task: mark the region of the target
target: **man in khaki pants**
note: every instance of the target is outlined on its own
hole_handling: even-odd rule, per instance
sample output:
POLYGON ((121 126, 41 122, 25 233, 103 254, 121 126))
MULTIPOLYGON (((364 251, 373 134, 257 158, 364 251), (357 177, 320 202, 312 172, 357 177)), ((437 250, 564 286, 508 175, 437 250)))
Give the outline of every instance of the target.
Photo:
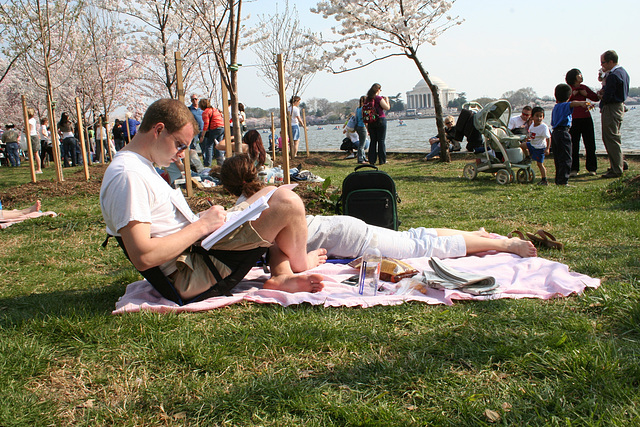
POLYGON ((602 69, 606 76, 603 81, 603 87, 598 93, 601 100, 600 105, 602 129, 602 136, 603 142, 607 151, 610 163, 610 169, 604 174, 600 176, 603 178, 616 178, 622 176, 623 170, 623 157, 621 145, 621 135, 620 130, 622 123, 625 109, 624 102, 628 96, 629 86, 629 76, 625 70, 618 64, 618 56, 616 52, 612 50, 608 50, 602 54, 600 58, 602 69))

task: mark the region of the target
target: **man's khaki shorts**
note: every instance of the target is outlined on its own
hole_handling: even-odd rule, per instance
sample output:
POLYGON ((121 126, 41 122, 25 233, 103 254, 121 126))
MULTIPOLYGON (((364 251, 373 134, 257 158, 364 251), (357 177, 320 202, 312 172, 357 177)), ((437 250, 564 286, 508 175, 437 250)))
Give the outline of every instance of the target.
MULTIPOLYGON (((192 298, 207 290, 217 282, 201 255, 189 249, 179 256, 176 262, 177 271, 170 276, 176 289, 184 299, 192 298)), ((253 227, 251 222, 246 222, 216 243, 211 249, 218 251, 241 251, 253 249, 260 247, 267 248, 273 244, 263 239, 253 227)), ((238 266, 225 264, 223 255, 220 260, 209 254, 211 260, 222 278, 226 277, 238 266)), ((249 206, 244 201, 230 210, 242 210, 249 206)))

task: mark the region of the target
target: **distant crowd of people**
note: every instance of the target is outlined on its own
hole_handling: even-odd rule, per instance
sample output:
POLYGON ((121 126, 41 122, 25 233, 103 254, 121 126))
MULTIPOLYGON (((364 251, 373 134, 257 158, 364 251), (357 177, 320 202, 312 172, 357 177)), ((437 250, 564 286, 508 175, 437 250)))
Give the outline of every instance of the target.
MULTIPOLYGON (((590 111, 595 107, 593 103, 599 102, 601 117, 602 140, 608 155, 609 167, 600 177, 605 178, 621 177, 627 166, 623 159, 620 130, 626 108, 624 104, 629 92, 629 75, 618 63, 618 55, 614 50, 608 50, 600 56, 600 67, 597 78, 603 86, 596 91, 583 84, 583 76, 579 69, 572 69, 567 72, 565 78, 566 83, 560 84, 556 87, 554 93, 556 104, 553 109, 551 119, 551 128, 544 123, 545 112, 542 107, 525 106, 520 114, 510 118, 508 127, 514 135, 526 135, 521 147, 526 155, 537 164, 541 177, 539 184, 548 185, 544 160, 553 151, 556 172, 555 181, 556 185, 567 185, 569 178, 578 176, 580 168, 580 143, 582 139, 585 149, 585 165, 588 175, 597 176, 597 163, 594 126, 590 111)), ((449 116, 444 119, 446 137, 452 151, 459 149, 459 141, 455 140, 455 120, 449 116)), ((440 142, 437 136, 430 139, 431 150, 424 160, 430 160, 440 154, 440 142)))

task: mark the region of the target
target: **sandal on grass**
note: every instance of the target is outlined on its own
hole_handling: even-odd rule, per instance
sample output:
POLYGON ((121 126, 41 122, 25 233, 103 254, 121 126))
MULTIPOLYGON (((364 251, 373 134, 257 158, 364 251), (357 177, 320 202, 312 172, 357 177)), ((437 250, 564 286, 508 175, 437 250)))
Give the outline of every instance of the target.
POLYGON ((550 233, 542 229, 539 229, 536 234, 542 239, 542 243, 546 246, 550 248, 561 250, 563 249, 563 244, 557 241, 555 237, 550 233))
POLYGON ((507 235, 508 238, 516 238, 516 237, 522 240, 527 240, 522 231, 515 229, 517 230, 514 230, 508 234, 507 235))
POLYGON ((545 244, 545 239, 541 236, 536 233, 537 234, 526 232, 526 235, 530 241, 534 243, 536 246, 545 244))

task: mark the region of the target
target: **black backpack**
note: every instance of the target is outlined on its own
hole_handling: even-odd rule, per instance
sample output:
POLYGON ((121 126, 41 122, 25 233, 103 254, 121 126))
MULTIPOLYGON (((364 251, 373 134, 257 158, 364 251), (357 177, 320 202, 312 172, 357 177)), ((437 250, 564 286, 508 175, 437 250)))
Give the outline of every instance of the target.
POLYGON ((396 231, 400 223, 397 216, 397 203, 401 202, 397 194, 394 181, 386 172, 379 171, 375 165, 365 164, 356 167, 354 172, 348 175, 343 181, 341 198, 335 213, 352 216, 360 219, 369 224, 391 229, 396 231), (375 170, 368 170, 358 171, 363 168, 371 168, 375 170))

